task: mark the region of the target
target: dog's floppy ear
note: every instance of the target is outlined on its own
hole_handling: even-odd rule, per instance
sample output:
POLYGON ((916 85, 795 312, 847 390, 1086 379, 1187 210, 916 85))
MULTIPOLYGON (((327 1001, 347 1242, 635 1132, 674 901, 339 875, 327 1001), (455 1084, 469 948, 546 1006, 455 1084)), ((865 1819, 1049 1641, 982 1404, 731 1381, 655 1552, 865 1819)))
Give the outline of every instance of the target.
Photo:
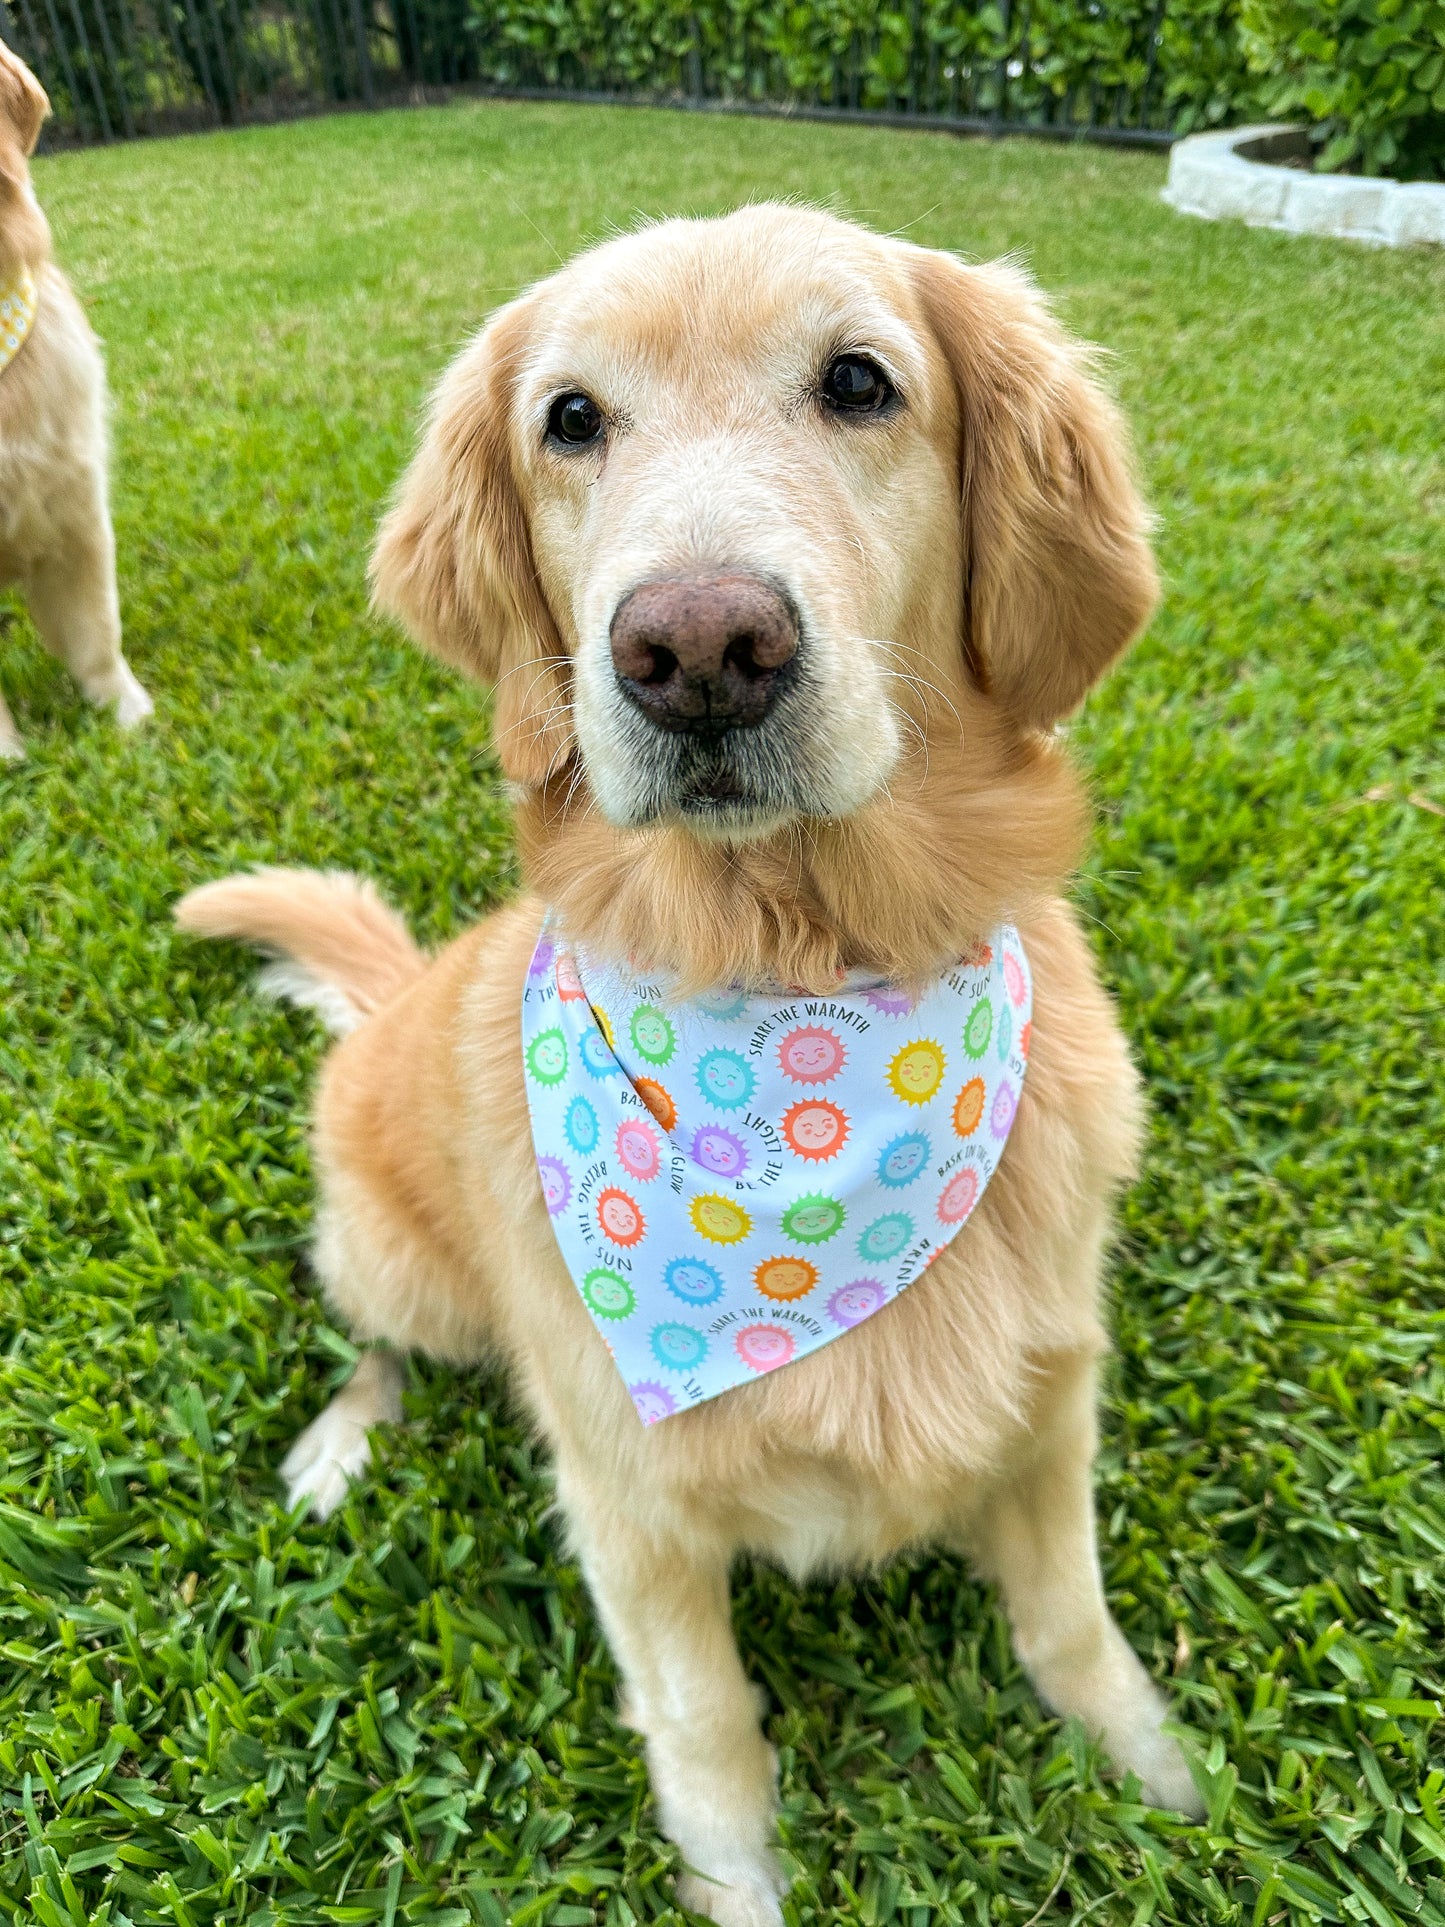
POLYGON ((964 560, 964 647, 971 671, 988 691, 1024 724, 1045 727, 1070 711, 1146 623, 1157 599, 1158 579, 1148 541, 1149 519, 1131 474, 1127 433, 1119 413, 1090 375, 1087 351, 1059 328, 1027 275, 1003 264, 969 268, 947 254, 918 251, 913 268, 925 315, 950 370, 957 401, 964 560))
MULTIPOLYGON (((33 153, 43 122, 50 112, 50 102, 43 88, 24 61, 0 40, 0 148, 18 147, 21 163, 33 153)), ((8 177, 11 156, 8 151, 0 155, 8 177)))
POLYGON ((494 685, 494 739, 502 765, 511 779, 538 786, 563 765, 572 749, 568 694, 570 667, 537 576, 511 450, 512 395, 531 324, 530 303, 525 297, 502 310, 446 373, 434 396, 424 438, 380 530, 370 569, 375 606, 399 619, 424 646, 477 680, 494 685))
POLYGON ((37 267, 49 252, 50 238, 48 224, 30 189, 28 162, 50 107, 45 91, 25 63, 0 40, 0 271, 10 274, 18 266, 37 267))

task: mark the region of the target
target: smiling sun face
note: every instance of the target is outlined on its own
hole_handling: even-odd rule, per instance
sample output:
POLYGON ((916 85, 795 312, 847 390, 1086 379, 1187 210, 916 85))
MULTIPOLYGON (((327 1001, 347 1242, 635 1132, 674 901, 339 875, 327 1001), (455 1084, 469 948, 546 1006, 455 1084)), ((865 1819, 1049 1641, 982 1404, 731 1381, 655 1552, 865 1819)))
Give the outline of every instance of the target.
POLYGON ((617 1246, 628 1247, 638 1244, 645 1235, 645 1219, 635 1200, 618 1187, 608 1187, 599 1193, 596 1203, 596 1216, 599 1226, 607 1238, 617 1246))
POLYGON ((751 1228, 750 1214, 739 1204, 724 1196, 716 1194, 700 1194, 691 1201, 689 1213, 694 1229, 708 1241, 722 1245, 736 1244, 747 1236, 751 1228))
POLYGON ((809 1161, 823 1161, 835 1157, 841 1150, 849 1134, 849 1123, 846 1115, 836 1104, 820 1099, 802 1101, 791 1106, 781 1121, 782 1134, 791 1148, 799 1157, 809 1161))
POLYGON ((943 1079, 945 1068, 945 1055, 940 1046, 931 1040, 923 1039, 908 1043, 895 1054, 888 1068, 888 1081, 894 1092, 903 1102, 920 1106, 928 1103, 936 1093, 943 1079))
POLYGON ((795 1083, 818 1084, 828 1082, 840 1073, 846 1063, 846 1050, 841 1040, 834 1032, 819 1026, 800 1026, 788 1032, 777 1049, 782 1072, 795 1083))
POLYGON ((816 1286, 819 1276, 818 1268, 808 1260, 793 1256, 779 1256, 764 1261, 754 1270, 754 1283, 761 1294, 776 1301, 786 1302, 806 1296, 816 1286))

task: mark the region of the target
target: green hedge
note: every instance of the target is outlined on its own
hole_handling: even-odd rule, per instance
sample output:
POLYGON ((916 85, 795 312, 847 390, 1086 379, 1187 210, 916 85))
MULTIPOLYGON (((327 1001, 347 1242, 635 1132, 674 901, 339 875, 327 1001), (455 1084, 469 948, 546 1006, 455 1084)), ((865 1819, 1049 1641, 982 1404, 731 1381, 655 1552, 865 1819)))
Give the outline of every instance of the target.
POLYGON ((1403 178, 1445 179, 1445 0, 1241 0, 1241 40, 1258 81, 1262 106, 1273 117, 1309 120, 1321 141, 1320 166, 1393 175, 1403 178))
POLYGON ((1027 0, 960 4, 958 0, 826 0, 770 5, 728 0, 469 0, 480 71, 494 83, 768 99, 842 108, 1069 124, 1189 130, 1233 117, 1253 86, 1237 32, 1236 0, 1027 0))
POLYGON ((957 0, 815 0, 814 4, 757 5, 729 0, 468 0, 478 73, 498 84, 729 94, 876 110, 1002 116, 1005 120, 1166 126, 1178 133, 1262 116, 1311 121, 1322 166, 1432 178, 1445 175, 1445 0, 1025 0, 964 5, 957 0))
POLYGON ((462 84, 757 101, 1053 128, 1180 132, 1264 117, 1311 121, 1322 166, 1431 178, 1445 177, 1445 0, 773 0, 254 0, 8 0, 10 24, 53 96, 61 126, 87 137, 143 131, 158 117, 253 118, 314 102, 380 98, 405 86, 462 84))

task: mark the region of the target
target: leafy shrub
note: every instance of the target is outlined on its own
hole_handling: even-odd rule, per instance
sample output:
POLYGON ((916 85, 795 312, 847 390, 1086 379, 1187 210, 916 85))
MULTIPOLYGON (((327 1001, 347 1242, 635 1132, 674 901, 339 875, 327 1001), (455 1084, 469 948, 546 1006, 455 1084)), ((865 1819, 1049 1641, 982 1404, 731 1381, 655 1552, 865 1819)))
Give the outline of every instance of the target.
POLYGON ((15 0, 24 53, 38 59, 61 123, 83 134, 127 132, 153 110, 246 119, 261 104, 359 100, 402 82, 762 101, 1070 128, 1092 125, 1188 131, 1268 116, 1307 117, 1318 131, 1320 165, 1429 178, 1445 175, 1445 0, 62 0, 15 0))
POLYGON ((1225 117, 1231 100, 1251 85, 1237 39, 1233 0, 976 0, 799 0, 760 5, 735 0, 469 0, 479 76, 498 85, 532 85, 778 100, 855 109, 998 117, 1015 122, 1163 124, 1172 106, 1192 126, 1225 117), (1202 43, 1207 81, 1194 76, 1202 43))
POLYGON ((1322 169, 1361 168, 1368 174, 1387 173, 1402 178, 1445 179, 1445 0, 1241 0, 1241 39, 1253 69, 1263 78, 1259 94, 1272 117, 1306 117, 1313 123, 1320 146, 1317 163, 1322 169))

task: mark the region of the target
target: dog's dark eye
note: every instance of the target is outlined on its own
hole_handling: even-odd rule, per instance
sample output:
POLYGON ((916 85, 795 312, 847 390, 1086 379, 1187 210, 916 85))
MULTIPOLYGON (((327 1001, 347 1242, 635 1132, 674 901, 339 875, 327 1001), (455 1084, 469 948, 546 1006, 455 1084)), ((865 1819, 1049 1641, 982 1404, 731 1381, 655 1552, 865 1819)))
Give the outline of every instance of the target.
POLYGON ((894 387, 880 366, 870 358, 862 355, 847 354, 836 357, 826 369, 821 386, 822 397, 827 405, 836 410, 857 413, 877 412, 895 395, 894 387))
POLYGON ((557 398, 549 413, 547 429, 549 437, 568 446, 578 447, 595 441, 602 433, 603 417, 600 408, 589 396, 581 392, 573 392, 557 398))

